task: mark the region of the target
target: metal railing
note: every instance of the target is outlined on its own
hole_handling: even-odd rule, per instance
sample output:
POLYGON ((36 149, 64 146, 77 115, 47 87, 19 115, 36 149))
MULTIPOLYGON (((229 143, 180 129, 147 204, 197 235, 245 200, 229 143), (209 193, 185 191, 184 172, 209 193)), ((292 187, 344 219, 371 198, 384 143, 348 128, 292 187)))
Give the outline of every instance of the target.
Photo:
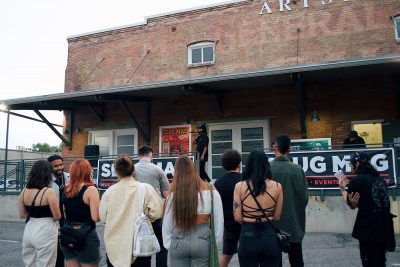
MULTIPOLYGON (((17 194, 25 187, 28 174, 32 166, 38 159, 24 159, 22 160, 16 160, 0 161, 0 194, 17 194), (5 164, 7 164, 7 174, 4 175, 5 164)), ((399 173, 400 175, 400 143, 385 143, 383 144, 375 144, 371 147, 366 148, 365 150, 372 148, 394 148, 395 156, 395 162, 397 178, 397 182, 400 180, 399 173)), ((296 151, 307 151, 330 150, 340 150, 347 149, 342 147, 342 145, 329 145, 328 147, 322 148, 318 146, 303 146, 298 149, 296 147, 296 151)), ((316 196, 320 196, 322 200, 326 196, 334 196, 339 195, 339 190, 312 189, 314 190, 310 190, 310 195, 316 196)), ((114 159, 117 155, 111 155, 109 156, 102 156, 90 158, 85 157, 92 163, 94 172, 93 173, 93 178, 97 178, 97 159, 114 159)), ((396 187, 388 189, 392 196, 400 196, 400 188, 397 184, 396 187)), ((64 157, 64 165, 69 166, 77 157, 64 157)), ((162 154, 158 154, 153 157, 166 157, 177 156, 179 155, 162 154)), ((196 153, 184 153, 194 156, 197 167, 199 163, 196 156, 196 153)), ((265 149, 265 151, 271 152, 270 148, 265 149)), ((135 159, 137 155, 132 155, 135 159)))
MULTIPOLYGON (((41 159, 22 159, 16 160, 0 161, 0 195, 5 194, 19 194, 21 190, 25 187, 27 180, 28 175, 33 165, 36 161, 41 159), (4 174, 5 166, 7 163, 7 171, 6 175, 4 174)), ((92 177, 93 181, 97 179, 97 166, 98 160, 111 160, 115 159, 118 155, 111 155, 107 156, 85 157, 91 164, 93 168, 92 177)), ((67 170, 69 165, 75 160, 82 157, 64 157, 63 163, 67 170)), ((154 154, 153 158, 161 157, 159 158, 176 157, 180 154, 163 154, 154 154)), ((183 154, 190 156, 193 156, 195 161, 197 168, 199 163, 198 164, 197 156, 195 152, 192 152, 183 154)), ((129 155, 133 158, 137 158, 137 155, 129 155)))

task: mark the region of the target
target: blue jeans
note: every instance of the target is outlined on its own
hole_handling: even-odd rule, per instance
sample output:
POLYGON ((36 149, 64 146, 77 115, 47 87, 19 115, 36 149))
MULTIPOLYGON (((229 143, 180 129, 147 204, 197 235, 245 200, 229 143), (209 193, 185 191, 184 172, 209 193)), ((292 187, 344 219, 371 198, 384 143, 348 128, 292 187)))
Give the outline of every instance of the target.
POLYGON ((276 234, 271 227, 268 222, 257 222, 253 223, 243 222, 241 231, 238 251, 238 255, 240 266, 243 267, 279 267, 281 260, 281 250, 279 246, 276 234))

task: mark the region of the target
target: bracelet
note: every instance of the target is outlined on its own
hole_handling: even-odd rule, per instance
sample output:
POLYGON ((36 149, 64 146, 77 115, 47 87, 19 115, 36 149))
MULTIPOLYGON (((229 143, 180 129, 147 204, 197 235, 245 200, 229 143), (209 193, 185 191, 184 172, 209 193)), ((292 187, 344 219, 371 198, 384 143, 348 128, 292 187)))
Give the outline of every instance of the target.
POLYGON ((347 190, 345 189, 340 188, 340 192, 341 190, 342 192, 347 190))

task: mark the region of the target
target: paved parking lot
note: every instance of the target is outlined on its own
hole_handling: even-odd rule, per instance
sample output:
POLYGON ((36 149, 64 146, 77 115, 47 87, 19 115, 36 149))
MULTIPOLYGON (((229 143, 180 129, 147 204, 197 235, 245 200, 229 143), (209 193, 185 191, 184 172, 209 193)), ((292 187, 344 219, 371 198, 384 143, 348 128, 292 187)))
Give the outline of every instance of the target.
MULTIPOLYGON (((342 267, 345 266, 361 266, 359 258, 358 245, 357 241, 352 238, 349 234, 331 234, 307 233, 304 240, 303 246, 305 266, 317 267, 322 266, 342 267)), ((22 266, 21 255, 21 243, 24 227, 24 222, 0 222, 0 266, 14 267, 15 266, 22 266)), ((399 246, 396 252, 390 253, 388 256, 387 266, 400 266, 400 236, 397 236, 397 243, 399 246)), ((102 257, 101 266, 106 266, 105 261, 105 253, 103 241, 101 244, 101 253, 102 257)), ((100 224, 97 229, 101 242, 102 240, 104 227, 100 224)), ((233 262, 229 265, 232 267, 240 267, 235 256, 233 262)), ((287 258, 284 255, 284 266, 289 266, 287 262, 287 258)))

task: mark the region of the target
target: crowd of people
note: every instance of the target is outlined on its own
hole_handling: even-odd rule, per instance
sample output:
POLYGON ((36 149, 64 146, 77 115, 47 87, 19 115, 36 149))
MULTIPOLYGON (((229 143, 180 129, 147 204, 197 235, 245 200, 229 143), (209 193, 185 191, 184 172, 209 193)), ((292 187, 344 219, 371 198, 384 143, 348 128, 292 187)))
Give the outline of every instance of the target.
MULTIPOLYGON (((282 267, 282 252, 274 228, 278 228, 290 236, 289 262, 291 266, 304 266, 302 244, 305 233, 306 209, 308 201, 308 189, 306 177, 302 168, 288 159, 291 141, 288 135, 278 135, 273 146, 275 157, 271 162, 262 150, 254 150, 249 154, 242 175, 241 171, 242 161, 241 154, 235 150, 226 150, 221 157, 221 164, 227 173, 212 184, 201 178, 192 160, 184 155, 178 157, 175 162, 173 179, 170 185, 162 169, 152 163, 153 149, 147 145, 141 146, 138 151, 139 161, 135 165, 129 155, 121 155, 113 162, 118 182, 106 190, 101 198, 91 178, 92 168, 86 159, 78 159, 71 163, 69 174, 64 171, 62 156, 55 156, 35 162, 29 174, 26 187, 19 196, 19 210, 21 218, 26 218, 27 223, 24 231, 22 257, 25 266, 65 266, 100 266, 100 244, 95 225, 100 221, 105 224, 104 237, 107 265, 119 267, 136 266, 151 267, 151 256, 134 257, 132 253, 135 231, 135 220, 142 211, 150 220, 161 249, 156 256, 156 267, 171 266, 175 267, 210 266, 211 259, 218 257, 211 248, 215 242, 220 251, 219 266, 228 266, 233 255, 237 253, 241 267, 271 266, 282 267), (79 247, 69 245, 62 238, 64 228, 79 229, 85 232, 83 241, 79 247), (144 198, 143 207, 139 207, 138 196, 140 188, 144 188, 144 198), (57 220, 61 228, 59 235, 57 220)), ((350 208, 359 208, 353 235, 360 243, 360 253, 363 266, 385 266, 385 240, 371 239, 372 226, 365 226, 377 199, 372 193, 372 188, 380 177, 370 163, 366 154, 362 153, 352 157, 351 164, 355 177, 351 183, 345 178, 339 185, 345 202, 350 208)), ((391 206, 384 187, 380 192, 380 206, 387 209, 391 206)), ((207 152, 203 147, 202 161, 207 152)))

